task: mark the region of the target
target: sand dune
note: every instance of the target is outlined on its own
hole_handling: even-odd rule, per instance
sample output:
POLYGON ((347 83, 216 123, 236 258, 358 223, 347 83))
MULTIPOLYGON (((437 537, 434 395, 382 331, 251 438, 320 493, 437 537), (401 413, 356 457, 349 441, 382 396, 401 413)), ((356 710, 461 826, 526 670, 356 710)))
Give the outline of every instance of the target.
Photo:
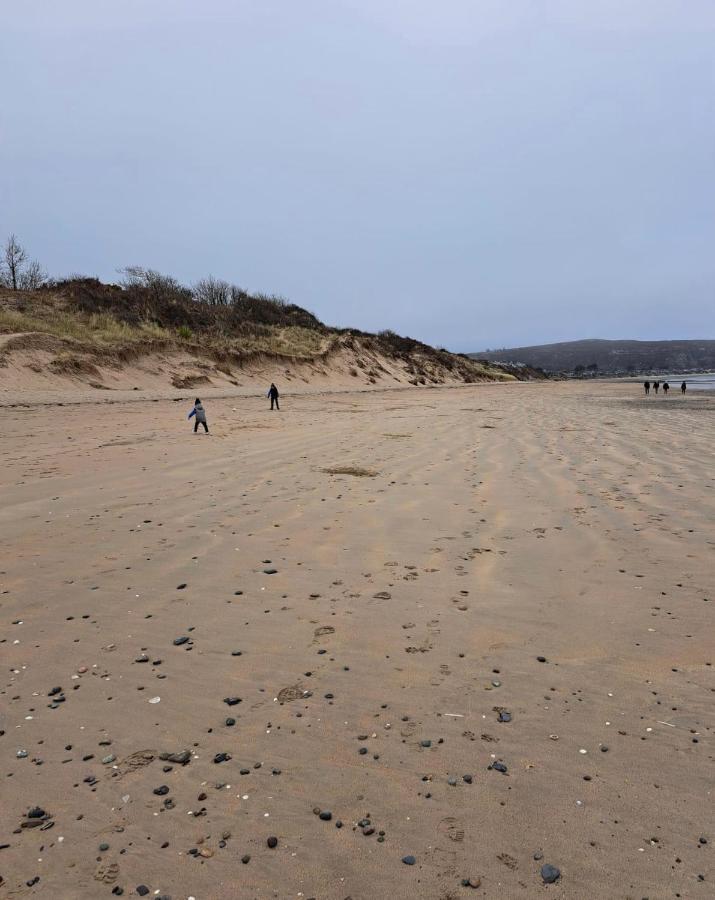
POLYGON ((270 413, 265 400, 234 396, 206 400, 211 437, 191 433, 184 401, 54 404, 5 409, 0 525, 2 638, 6 676, 2 694, 3 821, 0 896, 70 898, 136 896, 138 886, 175 898, 439 898, 707 898, 713 896, 712 760, 715 470, 712 465, 714 397, 643 398, 623 385, 546 383, 283 396, 281 413, 270 413), (561 878, 545 886, 542 865, 558 866, 561 878), (159 758, 185 749, 192 755, 187 765, 159 758), (25 817, 33 806, 46 813, 37 828, 25 817), (325 470, 352 468, 364 474, 331 474, 325 470))

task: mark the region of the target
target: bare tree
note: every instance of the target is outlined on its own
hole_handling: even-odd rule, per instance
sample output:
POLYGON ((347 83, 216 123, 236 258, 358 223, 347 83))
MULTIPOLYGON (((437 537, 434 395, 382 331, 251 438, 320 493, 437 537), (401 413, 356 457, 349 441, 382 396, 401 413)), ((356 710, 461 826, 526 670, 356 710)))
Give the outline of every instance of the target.
POLYGON ((41 288, 47 281, 47 273, 37 260, 32 260, 20 274, 18 282, 20 290, 32 291, 41 288))
POLYGON ((191 291, 171 276, 164 275, 154 270, 134 265, 117 270, 124 275, 122 284, 125 289, 140 288, 148 290, 156 298, 191 299, 191 291))
POLYGON ((231 287, 228 282, 210 276, 200 280, 193 286, 193 295, 195 300, 199 302, 214 306, 228 306, 231 302, 231 287))
POLYGON ((8 285, 14 290, 18 290, 21 277, 24 265, 27 259, 27 255, 24 249, 19 243, 15 235, 11 234, 6 243, 4 248, 3 255, 2 270, 8 285))
POLYGON ((0 283, 14 290, 25 290, 30 291, 39 289, 47 280, 47 274, 37 260, 28 260, 27 254, 15 235, 11 234, 5 243, 0 261, 0 283))

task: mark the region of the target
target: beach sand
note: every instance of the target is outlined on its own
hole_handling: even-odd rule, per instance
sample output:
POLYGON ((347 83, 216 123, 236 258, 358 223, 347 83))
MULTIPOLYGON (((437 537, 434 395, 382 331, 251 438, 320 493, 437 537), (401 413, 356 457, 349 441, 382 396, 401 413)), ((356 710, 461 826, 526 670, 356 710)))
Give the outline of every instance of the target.
POLYGON ((0 594, 2 815, 1 897, 102 898, 118 891, 201 900, 288 898, 372 900, 376 898, 711 898, 715 895, 713 781, 714 700, 715 395, 643 399, 637 387, 596 382, 493 385, 283 396, 279 414, 262 398, 205 399, 212 436, 193 435, 185 399, 3 408, 0 594), (559 867, 560 881, 543 884, 543 864, 559 867), (186 766, 158 756, 191 750, 186 766), (39 828, 25 816, 39 806, 39 828))

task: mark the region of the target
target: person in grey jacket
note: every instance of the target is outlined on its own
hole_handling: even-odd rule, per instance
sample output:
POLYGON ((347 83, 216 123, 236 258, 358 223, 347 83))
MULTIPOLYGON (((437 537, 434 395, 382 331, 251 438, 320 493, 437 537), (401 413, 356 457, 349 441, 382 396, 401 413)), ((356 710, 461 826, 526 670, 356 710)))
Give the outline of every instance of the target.
POLYGON ((203 425, 206 434, 210 433, 207 424, 207 423, 205 410, 199 398, 196 398, 194 406, 188 417, 190 419, 195 416, 194 433, 198 431, 199 424, 203 425))

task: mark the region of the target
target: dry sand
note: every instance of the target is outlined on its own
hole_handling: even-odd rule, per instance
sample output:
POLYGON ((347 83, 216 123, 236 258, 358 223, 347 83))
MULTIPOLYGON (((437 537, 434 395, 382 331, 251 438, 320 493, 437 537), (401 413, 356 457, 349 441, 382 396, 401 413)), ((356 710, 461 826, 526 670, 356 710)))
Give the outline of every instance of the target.
POLYGON ((269 413, 265 399, 214 399, 206 402, 212 437, 191 434, 186 402, 91 403, 4 409, 0 535, 2 824, 1 897, 100 898, 146 885, 152 896, 222 900, 226 898, 559 898, 710 898, 715 897, 713 788, 714 395, 642 399, 631 386, 597 383, 495 385, 282 397, 282 413, 269 413), (38 828, 19 827, 35 805, 52 817, 38 828), (193 755, 186 766, 160 761, 159 754, 187 749, 193 755), (545 862, 560 867, 561 881, 544 886, 539 870, 545 862), (353 466, 370 471, 362 477, 325 471, 353 466), (376 832, 366 836, 355 823, 367 817, 376 832))

